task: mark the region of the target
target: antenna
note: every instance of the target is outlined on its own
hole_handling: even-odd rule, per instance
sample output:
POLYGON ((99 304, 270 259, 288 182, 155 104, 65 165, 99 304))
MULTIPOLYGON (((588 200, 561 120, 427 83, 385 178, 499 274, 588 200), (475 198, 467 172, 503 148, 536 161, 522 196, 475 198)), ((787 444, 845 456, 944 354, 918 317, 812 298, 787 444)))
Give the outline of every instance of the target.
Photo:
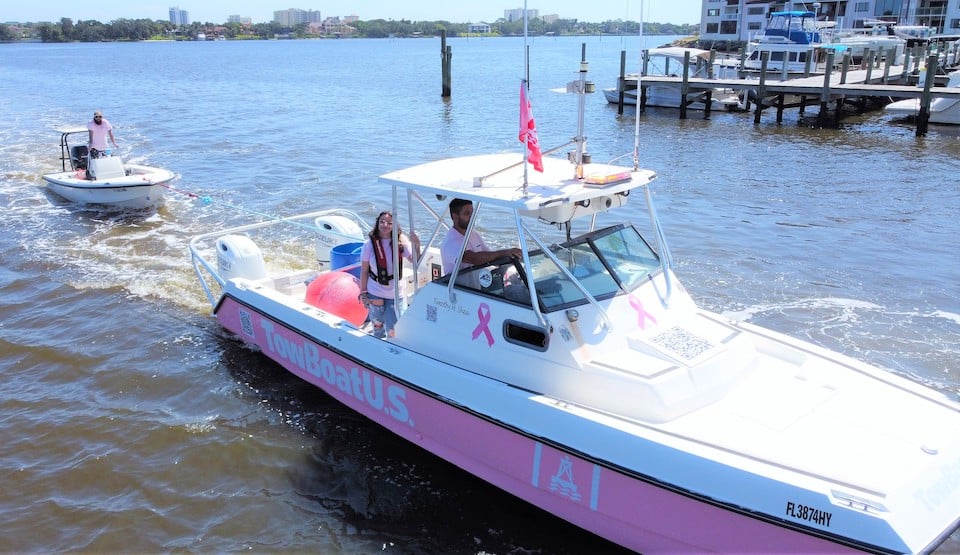
POLYGON ((639 65, 637 75, 637 82, 636 95, 637 97, 635 113, 635 129, 633 161, 634 163, 634 171, 639 170, 639 131, 640 101, 642 94, 642 90, 641 86, 643 61, 642 62, 643 50, 643 19, 644 2, 641 0, 640 5, 639 31, 638 38, 639 42, 638 49, 638 61, 639 65))
MULTIPOLYGON (((525 93, 529 92, 529 47, 527 43, 528 35, 528 23, 527 0, 524 0, 523 11, 524 56, 524 76, 521 85, 525 93)), ((526 196, 528 183, 528 177, 529 134, 526 134, 524 139, 523 156, 523 185, 522 187, 524 196, 526 196)), ((528 101, 529 95, 524 94, 524 101, 528 101)))

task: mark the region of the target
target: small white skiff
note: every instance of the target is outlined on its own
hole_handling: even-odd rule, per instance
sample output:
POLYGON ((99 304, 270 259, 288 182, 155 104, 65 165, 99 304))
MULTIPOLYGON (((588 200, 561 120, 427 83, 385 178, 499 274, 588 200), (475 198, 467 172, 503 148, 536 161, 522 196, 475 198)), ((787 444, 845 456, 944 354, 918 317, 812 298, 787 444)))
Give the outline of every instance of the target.
POLYGON ((152 207, 162 202, 165 185, 177 178, 177 174, 165 169, 133 164, 125 164, 119 156, 106 155, 91 157, 86 146, 87 131, 84 127, 58 130, 61 134, 60 146, 62 171, 43 175, 51 190, 65 199, 80 204, 102 205, 122 209, 142 209, 152 207))

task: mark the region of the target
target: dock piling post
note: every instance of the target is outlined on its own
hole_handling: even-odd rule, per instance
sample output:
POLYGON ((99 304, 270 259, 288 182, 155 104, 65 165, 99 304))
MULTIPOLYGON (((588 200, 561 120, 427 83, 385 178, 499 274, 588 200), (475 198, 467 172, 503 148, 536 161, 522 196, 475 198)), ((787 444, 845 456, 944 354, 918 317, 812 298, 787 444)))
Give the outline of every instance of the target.
MULTIPOLYGON (((835 53, 831 50, 827 54, 824 76, 824 84, 821 92, 820 103, 820 112, 817 117, 821 119, 827 117, 829 109, 830 87, 831 76, 835 53)), ((848 52, 845 56, 845 67, 848 57, 848 52)))
POLYGON ((761 113, 764 107, 765 86, 766 80, 766 72, 769 59, 769 51, 765 51, 761 53, 761 67, 757 91, 755 115, 754 116, 754 124, 760 124, 761 113))
MULTIPOLYGON (((624 110, 625 89, 626 85, 625 78, 626 56, 626 51, 622 50, 620 54, 620 68, 618 82, 618 96, 617 111, 618 115, 622 115, 624 110)), ((639 79, 638 81, 638 90, 639 88, 639 79)), ((639 95, 638 97, 638 103, 639 101, 639 95)), ((637 107, 639 110, 639 105, 637 107)))
POLYGON ((896 53, 896 47, 892 47, 885 58, 884 70, 883 75, 881 82, 883 85, 889 84, 890 72, 896 53))
POLYGON ((680 88, 680 120, 686 119, 687 114, 687 110, 689 86, 689 73, 690 53, 688 49, 684 54, 682 80, 680 88))
MULTIPOLYGON (((841 65, 841 71, 840 84, 845 84, 846 82, 848 71, 852 60, 852 56, 849 50, 846 50, 843 55, 843 59, 841 65)), ((832 65, 829 61, 832 59, 832 53, 828 55, 828 65, 826 72, 829 73, 832 65)))
POLYGON ((938 58, 937 54, 930 54, 927 58, 925 80, 923 84, 924 89, 921 98, 919 111, 917 119, 917 127, 916 136, 920 137, 927 133, 931 100, 931 90, 937 70, 938 62, 938 58))
POLYGON ((451 94, 451 67, 452 51, 451 47, 446 45, 446 31, 441 29, 441 60, 442 82, 442 98, 450 98, 451 94))

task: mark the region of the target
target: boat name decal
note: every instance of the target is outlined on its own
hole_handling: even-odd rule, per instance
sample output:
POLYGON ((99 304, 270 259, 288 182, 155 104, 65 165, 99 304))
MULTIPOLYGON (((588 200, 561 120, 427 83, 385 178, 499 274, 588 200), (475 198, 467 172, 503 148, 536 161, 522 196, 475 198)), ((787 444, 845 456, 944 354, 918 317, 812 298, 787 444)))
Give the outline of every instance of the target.
POLYGON ((457 305, 439 297, 434 297, 433 304, 437 307, 449 311, 456 311, 459 315, 466 316, 470 314, 462 305, 457 305))
POLYGON ((472 339, 476 340, 482 332, 484 334, 488 344, 488 346, 493 346, 495 341, 489 327, 489 323, 491 319, 491 314, 489 306, 485 303, 480 303, 477 312, 479 323, 472 333, 472 339))
POLYGON ((829 528, 832 517, 832 513, 801 504, 788 501, 786 505, 786 509, 785 514, 792 518, 809 521, 829 528))
POLYGON ((413 425, 405 403, 406 391, 402 386, 391 384, 386 387, 386 395, 384 395, 384 381, 381 376, 365 368, 354 366, 348 369, 326 357, 321 355, 321 349, 311 341, 296 341, 277 332, 274 323, 261 317, 260 326, 266 334, 267 349, 279 358, 284 360, 338 388, 343 393, 365 403, 374 409, 383 412, 397 421, 413 425))

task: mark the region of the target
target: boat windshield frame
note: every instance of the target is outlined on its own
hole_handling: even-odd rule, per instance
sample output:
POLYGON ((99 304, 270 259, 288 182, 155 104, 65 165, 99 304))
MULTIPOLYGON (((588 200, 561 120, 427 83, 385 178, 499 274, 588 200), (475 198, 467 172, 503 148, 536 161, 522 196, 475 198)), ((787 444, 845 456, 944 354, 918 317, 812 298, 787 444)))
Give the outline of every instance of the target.
POLYGON ((448 286, 452 277, 457 278, 454 287, 497 298, 511 303, 530 307, 529 278, 532 274, 539 309, 544 314, 576 307, 630 293, 662 272, 662 263, 659 255, 633 224, 618 223, 598 230, 591 231, 559 244, 549 246, 549 254, 541 248, 528 252, 529 267, 520 259, 505 256, 487 263, 462 269, 458 273, 444 275, 437 282, 448 286))
POLYGON ((793 11, 775 12, 771 13, 763 32, 764 37, 779 37, 798 44, 814 44, 822 42, 817 24, 816 15, 814 12, 793 11))

